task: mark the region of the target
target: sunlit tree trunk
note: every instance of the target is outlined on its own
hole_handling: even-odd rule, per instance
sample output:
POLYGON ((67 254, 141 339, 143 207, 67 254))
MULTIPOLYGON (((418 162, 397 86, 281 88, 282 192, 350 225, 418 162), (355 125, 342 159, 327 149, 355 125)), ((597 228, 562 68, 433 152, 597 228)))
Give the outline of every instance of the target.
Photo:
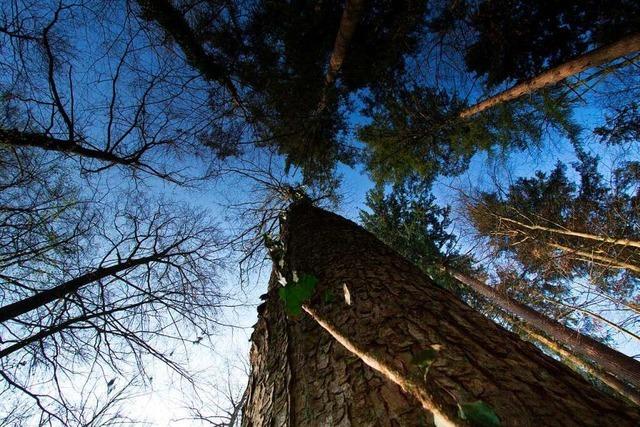
POLYGON ((527 223, 510 218, 496 215, 499 222, 505 222, 513 224, 516 228, 520 227, 528 230, 545 232, 548 233, 563 236, 573 237, 590 241, 624 247, 624 248, 629 247, 640 248, 640 241, 624 238, 615 238, 588 233, 564 228, 550 227, 532 223, 527 223))
POLYGON ((499 233, 507 233, 511 235, 520 235, 526 240, 536 240, 549 247, 561 251, 568 256, 584 262, 591 262, 609 268, 629 270, 640 274, 640 267, 634 257, 640 247, 640 242, 626 238, 615 238, 577 231, 564 228, 548 227, 531 222, 527 223, 493 213, 499 233), (561 239, 556 242, 556 238, 561 239))
POLYGON ((640 34, 633 34, 611 44, 601 47, 562 64, 554 67, 527 81, 517 84, 506 90, 466 109, 459 114, 463 118, 469 117, 502 103, 516 99, 524 95, 529 94, 545 87, 556 84, 567 78, 593 67, 612 61, 618 58, 640 50, 640 34))
POLYGON ((347 0, 344 8, 334 46, 329 62, 328 68, 325 79, 327 85, 333 84, 340 69, 346 57, 347 51, 359 22, 366 3, 364 0, 347 0))
MULTIPOLYGON (((537 224, 532 221, 524 222, 487 211, 486 212, 493 221, 494 227, 490 234, 499 237, 508 236, 512 247, 526 241, 534 241, 542 246, 546 246, 555 251, 561 251, 564 256, 578 261, 593 263, 606 268, 625 270, 640 274, 640 264, 637 258, 640 242, 626 238, 616 238, 577 231, 565 228, 551 227, 537 224)), ((521 217, 526 218, 524 214, 517 212, 521 217)))
POLYGON ((525 324, 517 325, 517 329, 521 331, 525 337, 538 343, 545 347, 557 355, 567 364, 595 378, 615 392, 637 405, 640 406, 640 392, 625 383, 616 377, 602 370, 598 367, 586 361, 553 340, 537 332, 525 324))
POLYGON ((545 244, 550 247, 561 251, 568 256, 569 256, 581 261, 590 262, 609 268, 620 269, 625 269, 636 273, 640 273, 640 266, 624 260, 605 255, 598 254, 595 250, 585 250, 564 245, 549 241, 544 241, 545 244))
POLYGON ((576 353, 592 360, 610 372, 630 382, 640 389, 640 362, 617 351, 591 338, 569 328, 551 319, 523 304, 497 291, 493 288, 471 277, 452 269, 446 269, 452 276, 505 311, 523 320, 530 326, 550 336, 554 339, 568 346, 576 353))
POLYGON ((327 107, 327 89, 334 84, 338 74, 346 57, 349 46, 361 18, 365 5, 365 0, 347 0, 345 4, 339 27, 336 36, 333 49, 330 57, 327 71, 325 77, 324 87, 320 102, 318 103, 317 112, 321 112, 327 107))
POLYGON ((314 275, 318 280, 313 297, 303 305, 304 313, 297 318, 287 318, 277 297, 278 286, 274 276, 253 335, 251 355, 252 370, 243 421, 244 426, 317 425, 423 425, 434 417, 438 425, 472 425, 468 418, 462 420, 460 408, 479 401, 501 420, 501 425, 557 425, 570 426, 637 425, 640 415, 628 405, 597 390, 569 368, 541 353, 537 348, 498 326, 460 301, 455 295, 437 286, 410 263, 354 223, 300 201, 292 206, 283 225, 282 238, 285 246, 284 271, 314 275))

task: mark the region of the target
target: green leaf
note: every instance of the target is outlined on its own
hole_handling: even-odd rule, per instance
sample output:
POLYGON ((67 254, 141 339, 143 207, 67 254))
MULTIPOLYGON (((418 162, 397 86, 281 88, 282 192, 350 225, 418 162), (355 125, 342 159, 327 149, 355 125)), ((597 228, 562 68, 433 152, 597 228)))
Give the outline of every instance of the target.
POLYGON ((428 348, 428 349, 421 351, 412 358, 412 363, 417 366, 425 369, 429 367, 433 363, 436 358, 438 354, 438 350, 432 348, 428 348))
POLYGON ((316 285, 319 279, 312 275, 302 275, 297 282, 289 283, 285 286, 279 289, 278 293, 280 298, 284 303, 287 314, 291 316, 296 316, 301 314, 303 304, 312 297, 316 285))
POLYGON ((499 418, 491 407, 481 400, 476 402, 468 403, 458 404, 459 411, 458 415, 461 419, 469 421, 472 426, 483 427, 498 427, 502 425, 499 418))

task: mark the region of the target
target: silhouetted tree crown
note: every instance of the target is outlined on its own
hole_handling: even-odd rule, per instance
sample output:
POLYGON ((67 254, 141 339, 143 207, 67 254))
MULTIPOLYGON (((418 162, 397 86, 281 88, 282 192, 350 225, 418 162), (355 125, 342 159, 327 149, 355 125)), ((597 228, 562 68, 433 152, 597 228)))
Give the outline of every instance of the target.
POLYGON ((477 4, 467 1, 457 1, 447 2, 445 7, 430 23, 431 29, 437 32, 447 32, 457 25, 469 26, 477 35, 466 51, 465 58, 468 69, 486 77, 490 87, 508 81, 517 81, 533 77, 546 68, 560 64, 575 56, 597 47, 616 41, 640 28, 640 3, 632 0, 570 0, 564 1, 486 0, 477 4))

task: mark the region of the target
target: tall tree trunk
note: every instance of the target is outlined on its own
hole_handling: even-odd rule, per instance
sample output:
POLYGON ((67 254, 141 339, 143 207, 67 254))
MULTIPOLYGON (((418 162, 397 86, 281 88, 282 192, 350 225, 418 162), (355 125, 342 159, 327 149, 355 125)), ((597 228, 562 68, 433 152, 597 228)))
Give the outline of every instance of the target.
POLYGON ((284 272, 314 275, 318 280, 313 297, 303 305, 305 313, 296 318, 287 318, 278 297, 278 284, 274 274, 252 338, 251 364, 248 399, 244 409, 243 426, 315 425, 421 425, 430 422, 431 412, 438 425, 474 425, 468 404, 481 401, 485 410, 498 416, 503 426, 515 425, 526 426, 551 425, 575 426, 637 425, 640 415, 635 409, 597 390, 569 368, 541 353, 537 348, 498 326, 458 300, 455 295, 437 286, 411 264, 356 224, 303 202, 297 202, 288 211, 281 232, 285 247, 284 272))
POLYGON ((365 4, 365 0, 347 0, 344 8, 334 46, 329 62, 328 69, 325 78, 325 83, 329 85, 333 84, 345 58, 347 51, 360 20, 365 4))
POLYGON ((252 344, 250 359, 252 369, 248 386, 248 397, 243 410, 242 426, 330 426, 391 425, 406 426, 433 425, 431 416, 424 412, 416 400, 402 392, 400 387, 365 364, 337 342, 309 316, 304 316, 295 319, 287 318, 277 292, 280 285, 273 274, 265 303, 259 307, 260 317, 251 338, 252 344))
POLYGON ((626 37, 614 43, 596 49, 579 56, 574 59, 554 67, 531 79, 515 85, 504 91, 464 110, 460 114, 460 118, 467 118, 501 103, 513 100, 548 86, 556 84, 567 78, 593 67, 612 61, 618 58, 640 50, 640 32, 626 37))
POLYGON ((578 312, 592 318, 597 321, 599 321, 606 324, 613 329, 630 337, 640 341, 640 336, 629 329, 614 322, 597 313, 594 312, 578 305, 565 304, 561 301, 547 298, 545 300, 550 303, 561 307, 568 312, 578 312))
POLYGON ((625 383, 616 377, 602 370, 598 367, 582 359, 575 354, 553 340, 537 332, 524 323, 515 327, 521 331, 525 337, 542 345, 563 359, 568 364, 597 379, 612 390, 640 407, 640 392, 625 383))
POLYGON ((333 85, 345 59, 350 44, 363 12, 365 4, 365 0, 347 0, 343 12, 331 55, 329 61, 328 68, 325 77, 324 87, 321 98, 318 104, 317 113, 323 112, 327 105, 327 91, 329 87, 333 85))
POLYGON ((593 339, 567 327, 549 318, 521 303, 497 291, 486 284, 452 269, 445 270, 456 279, 469 287, 475 292, 486 298, 491 302, 510 314, 516 316, 526 322, 530 326, 546 334, 555 340, 568 346, 577 354, 590 359, 606 370, 631 383, 640 390, 640 362, 617 351, 593 339))
POLYGON ((624 247, 631 247, 640 248, 640 241, 633 240, 625 238, 615 238, 577 231, 572 230, 565 228, 548 227, 532 223, 529 224, 506 217, 498 215, 495 215, 499 222, 507 222, 519 227, 526 228, 524 229, 539 231, 584 239, 624 247))

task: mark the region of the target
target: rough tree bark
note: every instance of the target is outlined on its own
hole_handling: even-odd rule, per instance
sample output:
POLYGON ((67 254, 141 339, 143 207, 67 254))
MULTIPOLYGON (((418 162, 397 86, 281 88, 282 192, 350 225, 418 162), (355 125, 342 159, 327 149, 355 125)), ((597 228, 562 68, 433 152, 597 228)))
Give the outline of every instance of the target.
POLYGON ((535 426, 546 425, 580 426, 637 425, 640 415, 635 409, 597 390, 569 368, 543 354, 532 345, 496 325, 429 280, 420 270, 354 223, 304 202, 292 204, 282 227, 281 237, 285 246, 284 269, 314 275, 318 280, 313 297, 302 307, 306 312, 297 318, 287 318, 277 295, 278 285, 274 274, 265 302, 259 309, 260 317, 252 337, 251 364, 248 398, 243 413, 243 426, 322 425, 342 426, 357 425, 424 425, 432 422, 431 413, 439 425, 472 425, 459 417, 459 405, 482 400, 501 419, 501 425, 535 426), (436 350, 436 356, 427 371, 418 366, 416 357, 428 349, 436 350))
POLYGON ((640 32, 626 37, 616 42, 596 49, 579 56, 574 59, 550 69, 531 79, 515 85, 504 91, 464 110, 460 114, 460 118, 467 118, 501 103, 513 100, 522 96, 551 85, 556 84, 567 78, 593 67, 612 61, 618 58, 640 50, 640 32))
POLYGON ((394 425, 432 425, 431 417, 423 411, 416 400, 402 392, 401 388, 370 368, 339 344, 314 321, 307 316, 296 319, 288 319, 276 292, 280 286, 273 275, 265 302, 259 309, 261 315, 252 335, 252 347, 250 355, 252 370, 248 387, 248 398, 243 409, 243 426, 312 426, 387 425, 387 421, 394 425))

